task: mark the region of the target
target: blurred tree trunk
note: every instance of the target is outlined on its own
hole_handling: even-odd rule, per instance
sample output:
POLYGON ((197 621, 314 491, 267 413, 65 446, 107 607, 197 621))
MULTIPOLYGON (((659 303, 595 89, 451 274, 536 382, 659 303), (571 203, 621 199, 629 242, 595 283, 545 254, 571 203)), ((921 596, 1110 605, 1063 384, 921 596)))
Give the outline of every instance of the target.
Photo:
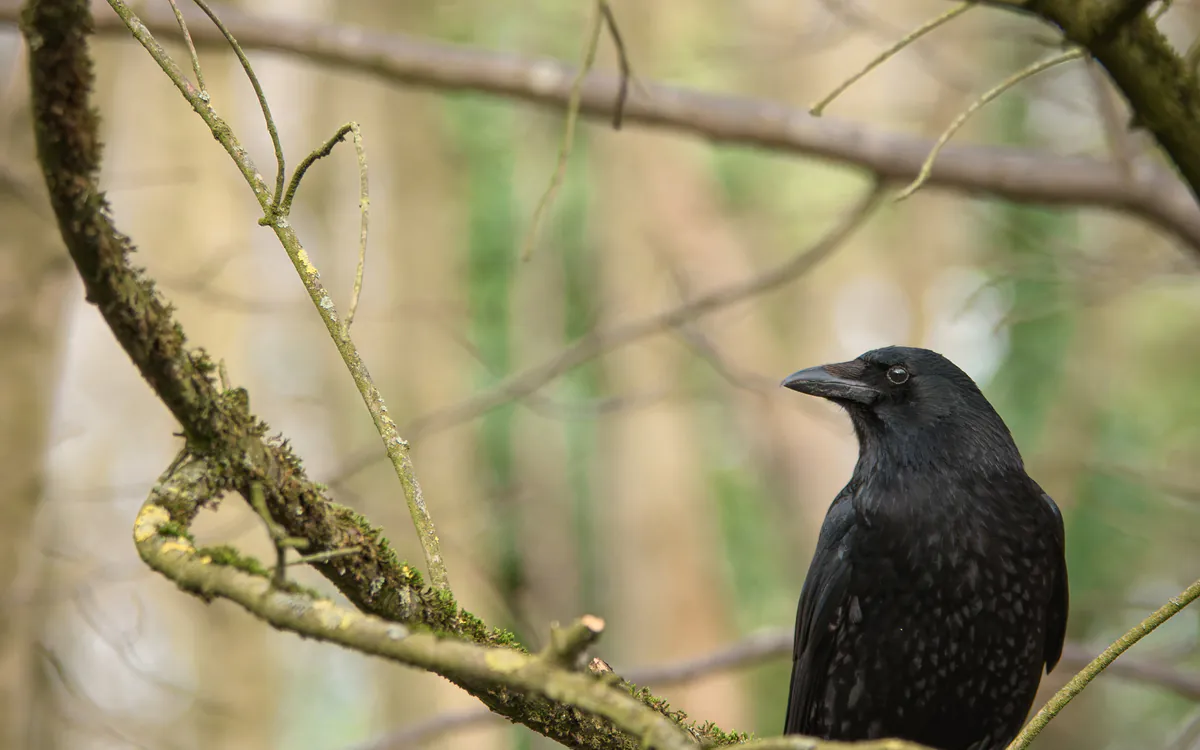
POLYGON ((45 458, 57 374, 64 304, 73 287, 67 261, 30 155, 31 140, 26 108, 16 104, 27 100, 26 71, 15 40, 11 40, 13 65, 0 70, 8 85, 0 102, 0 141, 6 154, 23 154, 18 161, 0 157, 0 300, 0 344, 4 365, 0 369, 0 748, 38 747, 50 750, 57 746, 58 709, 38 649, 43 634, 46 600, 54 595, 49 568, 37 546, 34 524, 43 497, 45 458))
POLYGON ((52 739, 34 726, 46 718, 53 724, 53 709, 35 702, 50 697, 35 690, 42 667, 37 648, 40 638, 42 601, 53 593, 46 589, 40 550, 36 548, 34 522, 42 495, 44 461, 56 374, 61 314, 66 293, 71 289, 65 255, 46 217, 41 194, 17 196, 0 189, 0 194, 0 307, 0 348, 4 353, 4 366, 0 368, 0 711, 0 747, 29 747, 26 730, 52 743, 52 739))

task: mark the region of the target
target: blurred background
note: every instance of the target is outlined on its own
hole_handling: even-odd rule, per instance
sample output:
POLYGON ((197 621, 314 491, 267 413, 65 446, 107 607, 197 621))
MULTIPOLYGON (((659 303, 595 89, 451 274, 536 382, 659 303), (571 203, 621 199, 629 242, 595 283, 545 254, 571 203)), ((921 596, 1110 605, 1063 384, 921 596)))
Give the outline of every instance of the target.
MULTIPOLYGON (((1043 681, 1043 700, 1103 646, 1194 579, 1200 566, 1200 294, 1194 248, 1134 218, 1109 211, 1020 206, 930 189, 873 213, 826 261, 788 283, 663 332, 635 338, 483 411, 470 399, 586 340, 602 340, 704 293, 769 271, 830 233, 871 185, 859 169, 630 125, 616 133, 603 118, 581 121, 562 187, 526 263, 520 248, 555 165, 564 112, 479 94, 415 89, 281 54, 251 51, 292 165, 351 118, 362 124, 370 169, 373 214, 366 277, 353 335, 408 440, 461 604, 539 648, 551 623, 594 612, 609 623, 598 653, 622 673, 674 664, 789 630, 822 515, 851 470, 857 450, 848 422, 834 407, 777 388, 786 373, 896 343, 939 349, 975 377, 1011 427, 1034 475, 1066 514, 1075 659, 1043 681)), ((0 31, 0 599, 0 747, 341 750, 402 747, 543 748, 549 743, 499 719, 478 719, 478 704, 442 679, 273 631, 226 602, 204 606, 143 567, 129 538, 134 513, 179 447, 175 424, 87 303, 59 240, 32 159, 25 56, 10 13, 0 31)), ((356 391, 280 246, 257 222, 257 205, 220 147, 140 46, 113 34, 95 42, 109 201, 194 344, 206 347, 250 393, 253 410, 292 441, 314 478, 379 525, 408 560, 422 560, 400 490, 356 391)), ((913 26, 948 8, 944 0, 611 1, 638 79, 808 107, 913 26)), ((935 136, 973 99, 1018 68, 1054 51, 1051 31, 981 8, 937 31, 856 84, 828 112, 884 132, 935 136)), ((1150 670, 1139 679, 1107 674, 1070 706, 1037 742, 1044 748, 1193 748, 1200 731, 1200 610, 1181 614, 1127 656, 1150 670)), ((590 4, 551 0, 267 1, 245 6, 263 19, 338 23, 574 62, 584 45, 590 4)), ((979 112, 955 140, 1108 158, 1105 122, 1128 117, 1104 77, 1078 61, 1027 82, 979 112)), ((306 177, 292 220, 340 307, 347 305, 358 251, 358 180, 352 148, 345 144, 306 177)), ((652 688, 695 718, 768 736, 781 730, 790 659, 780 656, 652 688)), ((209 92, 266 173, 272 153, 253 94, 232 54, 201 50, 209 92)), ((268 557, 265 529, 238 497, 197 524, 201 543, 227 542, 268 557)), ((1177 0, 1162 27, 1185 45, 1200 28, 1200 3, 1177 0)), ((617 69, 611 42, 602 38, 597 69, 617 69)))

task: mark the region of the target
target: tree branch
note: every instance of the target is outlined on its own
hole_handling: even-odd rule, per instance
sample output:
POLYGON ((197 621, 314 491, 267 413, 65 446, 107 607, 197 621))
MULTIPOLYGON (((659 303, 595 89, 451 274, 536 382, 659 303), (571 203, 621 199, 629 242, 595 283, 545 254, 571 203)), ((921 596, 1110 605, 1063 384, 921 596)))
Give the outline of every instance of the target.
MULTIPOLYGON (((795 635, 789 627, 759 631, 720 649, 699 656, 661 665, 633 668, 620 672, 625 680, 635 684, 652 686, 656 688, 690 682, 724 672, 745 668, 791 656, 795 635)), ((413 747, 444 734, 465 729, 495 719, 495 715, 486 710, 470 710, 444 713, 400 728, 359 745, 354 746, 354 750, 383 750, 413 747)), ((1167 664, 1128 656, 1111 663, 1105 671, 1110 676, 1141 683, 1168 691, 1186 700, 1200 703, 1200 673, 1182 670, 1167 664)), ((1075 670, 1084 669, 1095 657, 1095 650, 1079 643, 1066 643, 1060 662, 1061 668, 1075 670)))
POLYGON ((379 537, 379 530, 348 509, 333 504, 319 487, 312 483, 286 441, 265 439, 270 428, 251 414, 244 389, 218 391, 213 378, 216 366, 204 351, 189 349, 184 335, 152 281, 130 263, 133 244, 113 226, 106 201, 95 180, 101 163, 96 114, 89 103, 92 68, 86 49, 91 20, 86 1, 33 2, 25 15, 23 31, 30 42, 31 99, 38 156, 62 238, 83 282, 87 298, 97 308, 131 360, 183 428, 190 452, 220 461, 225 470, 223 489, 238 491, 248 498, 252 484, 260 481, 272 516, 290 535, 308 539, 311 554, 361 546, 356 556, 314 564, 355 606, 389 620, 424 625, 481 642, 506 641, 507 635, 489 632, 477 619, 457 609, 452 599, 427 590, 418 572, 399 562, 379 537))
MULTIPOLYGON (((177 582, 207 596, 226 595, 273 618, 272 623, 317 637, 321 619, 337 615, 335 624, 369 623, 355 633, 381 644, 410 630, 382 622, 399 623, 429 631, 420 638, 436 642, 437 653, 462 655, 462 683, 494 711, 574 747, 635 749, 642 743, 609 720, 591 717, 552 696, 524 696, 519 689, 494 689, 477 659, 487 653, 470 644, 507 647, 498 659, 519 675, 513 688, 534 687, 519 674, 532 675, 549 667, 525 668, 531 658, 512 645, 512 635, 487 628, 478 618, 458 608, 449 592, 430 590, 412 567, 399 561, 375 527, 359 515, 334 503, 311 481, 284 439, 266 439, 269 428, 250 413, 245 389, 218 391, 212 376, 217 368, 205 352, 188 348, 184 334, 149 278, 129 264, 133 244, 114 228, 105 199, 96 182, 101 154, 97 130, 98 118, 89 102, 93 77, 87 42, 92 20, 86 0, 33 0, 23 15, 22 30, 29 43, 32 111, 39 161, 62 238, 84 284, 85 291, 140 372, 182 426, 188 445, 173 469, 201 463, 214 472, 185 491, 178 484, 164 485, 139 523, 138 541, 141 554, 176 574, 177 582), (371 619, 321 606, 298 610, 295 595, 269 589, 269 581, 245 577, 231 567, 200 562, 183 535, 202 505, 219 492, 234 490, 248 498, 258 482, 272 517, 289 535, 306 538, 311 554, 359 548, 357 553, 310 563, 371 619)), ((683 729, 662 730, 662 723, 641 713, 644 730, 674 746, 683 729)), ((632 696, 677 725, 682 718, 646 692, 632 696)), ((238 559, 229 560, 266 575, 260 563, 238 559)), ((717 737, 711 730, 695 730, 695 737, 717 737)), ((585 700, 607 702, 616 699, 595 695, 585 700)), ((596 683, 608 695, 613 689, 596 683)), ((593 711, 607 717, 611 710, 593 711)))
MULTIPOLYGON (((138 515, 133 534, 138 553, 147 564, 186 591, 208 601, 219 598, 230 600, 273 627, 420 668, 443 676, 491 705, 509 708, 507 716, 560 739, 566 739, 563 731, 544 732, 545 712, 558 704, 604 719, 640 745, 665 750, 689 750, 697 743, 678 723, 617 686, 615 681, 565 667, 566 656, 597 637, 603 622, 589 615, 562 632, 558 645, 545 656, 533 656, 508 648, 482 646, 430 633, 343 608, 290 585, 277 589, 265 571, 244 558, 224 559, 193 547, 179 511, 179 501, 209 503, 222 487, 219 473, 213 477, 206 460, 190 457, 165 471, 138 515)), ((573 746, 602 747, 577 741, 573 746)))
POLYGON ((265 96, 249 62, 233 35, 205 4, 204 10, 219 28, 221 35, 233 48, 253 85, 277 151, 278 173, 273 196, 260 172, 229 126, 217 113, 208 99, 193 86, 136 14, 123 0, 109 0, 109 4, 138 42, 142 45, 204 122, 235 164, 265 213, 259 223, 272 229, 288 256, 352 378, 373 421, 402 487, 410 514, 425 556, 429 578, 435 588, 448 592, 450 588, 438 537, 411 460, 409 445, 401 436, 349 332, 349 327, 340 320, 334 303, 283 209, 284 178, 283 155, 265 96))
MULTIPOLYGON (((226 25, 244 47, 289 53, 334 67, 373 75, 393 84, 488 93, 562 109, 566 106, 577 69, 562 62, 486 51, 397 34, 384 34, 348 25, 261 18, 227 8, 218 9, 226 25)), ((632 89, 623 109, 624 121, 686 133, 716 142, 752 145, 856 166, 888 181, 913 180, 934 143, 928 139, 888 133, 832 118, 820 118, 778 102, 715 94, 647 82, 632 89)), ((1173 234, 1195 251, 1200 253, 1200 209, 1169 170, 1144 164, 1131 184, 1119 166, 1098 159, 1066 157, 1021 148, 951 145, 943 150, 926 186, 1026 203, 1103 207, 1135 215, 1173 234)), ((612 118, 621 88, 621 77, 594 73, 585 78, 580 91, 580 114, 606 120, 612 118)), ((171 9, 150 4, 141 11, 144 24, 157 35, 183 41, 171 9)), ((222 36, 206 25, 192 24, 192 37, 198 46, 226 45, 222 36)), ((97 33, 127 35, 119 19, 105 11, 96 20, 97 33)), ((17 21, 19 0, 0 0, 0 23, 17 21)))
POLYGON ((1149 130, 1171 159, 1196 198, 1200 198, 1200 131, 1195 126, 1200 120, 1200 83, 1195 70, 1176 52, 1151 19, 1143 12, 1148 3, 1138 0, 1029 0, 1020 8, 1059 28, 1067 41, 1085 48, 1103 65, 1136 114, 1136 124, 1149 130))

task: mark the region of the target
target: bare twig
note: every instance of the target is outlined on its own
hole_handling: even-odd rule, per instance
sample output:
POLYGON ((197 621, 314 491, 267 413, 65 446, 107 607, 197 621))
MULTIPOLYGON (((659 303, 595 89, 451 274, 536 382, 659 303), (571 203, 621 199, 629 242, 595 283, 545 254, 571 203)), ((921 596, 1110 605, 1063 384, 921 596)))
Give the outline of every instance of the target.
POLYGON ((1099 62, 1125 97, 1134 116, 1135 126, 1147 130, 1172 162, 1195 199, 1200 200, 1200 141, 1195 124, 1200 121, 1200 82, 1188 61, 1157 28, 1156 19, 1144 16, 1147 0, 1124 0, 1081 2, 1077 0, 1042 0, 1027 2, 992 0, 993 4, 1033 16, 1054 27, 1060 32, 1064 44, 1082 47, 1099 62), (1105 30, 1106 14, 1111 11, 1107 18, 1128 19, 1128 23, 1112 24, 1119 32, 1111 35, 1105 30))
POLYGON ((568 100, 563 133, 554 170, 549 184, 538 202, 524 240, 520 259, 528 261, 531 257, 545 213, 554 200, 565 176, 567 166, 574 143, 576 123, 578 119, 583 82, 593 66, 598 46, 599 37, 604 26, 604 12, 605 4, 603 0, 595 0, 581 65, 572 84, 568 100))
POLYGON ((579 672, 586 662, 586 650, 595 643, 604 630, 605 624, 604 619, 588 614, 566 627, 552 626, 549 640, 540 657, 561 668, 579 672))
MULTIPOLYGON (((185 78, 178 66, 153 36, 145 25, 123 0, 108 0, 110 4, 135 37, 150 54, 209 127, 211 132, 233 160, 256 196, 270 226, 285 249, 350 373, 371 416, 403 488, 407 504, 423 549, 431 583, 438 589, 449 591, 449 580, 440 551, 440 541, 428 510, 410 458, 408 443, 402 438, 347 329, 338 318, 336 307, 288 219, 278 214, 282 199, 283 186, 281 178, 277 187, 277 197, 273 198, 257 168, 228 125, 185 78)), ((250 65, 242 56, 244 67, 250 65)))
POLYGON ((1200 579, 1177 595, 1121 637, 1098 656, 1076 675, 1043 706, 1008 747, 1008 750, 1024 750, 1054 717, 1077 695, 1081 692, 1103 671, 1127 650, 1200 596, 1200 579))
POLYGON ((353 288, 345 323, 346 330, 350 328, 358 307, 364 277, 365 261, 368 237, 370 204, 367 162, 360 125, 352 121, 340 127, 338 131, 319 148, 305 157, 297 167, 289 181, 282 200, 279 205, 278 214, 285 217, 289 215, 294 198, 302 179, 312 165, 320 159, 329 156, 336 144, 343 141, 348 133, 355 147, 360 179, 360 232, 358 261, 353 288))
MULTIPOLYGON (((300 56, 310 61, 374 76, 395 85, 411 85, 442 90, 474 90, 548 106, 561 111, 567 101, 576 70, 558 61, 520 57, 335 23, 263 18, 222 6, 219 14, 244 48, 264 49, 300 56)), ((716 94, 646 82, 634 88, 623 108, 624 121, 687 133, 716 142, 742 144, 809 156, 866 169, 885 181, 913 180, 934 142, 831 118, 816 118, 799 109, 774 101, 716 94)), ((1103 159, 1060 156, 1029 148, 952 145, 943 148, 926 186, 1026 203, 1106 207, 1133 214, 1172 233, 1196 252, 1200 252, 1200 207, 1170 169, 1148 164, 1131 186, 1119 168, 1103 159)), ((582 85, 581 115, 611 119, 620 89, 620 78, 593 72, 582 85)), ((156 34, 178 37, 178 28, 169 8, 148 4, 140 18, 156 34)), ((214 29, 193 24, 191 31, 197 46, 221 46, 227 43, 214 29)), ((128 34, 120 19, 104 12, 94 20, 98 34, 128 34)), ((0 0, 0 23, 17 24, 20 14, 21 0, 0 0)))
POLYGON ((325 562, 342 557, 358 553, 362 551, 362 546, 355 545, 349 547, 327 551, 299 557, 288 564, 289 565, 311 564, 321 562, 325 562))
POLYGON ((1045 70, 1063 63, 1083 57, 1084 50, 1076 48, 1030 65, 1009 77, 974 101, 961 113, 955 119, 937 139, 914 180, 896 196, 896 201, 908 198, 929 180, 935 161, 943 148, 968 119, 979 109, 1019 83, 1045 70))
POLYGON ((187 46, 196 78, 200 96, 207 101, 209 97, 204 81, 197 51, 183 15, 178 6, 176 0, 168 0, 176 18, 181 33, 187 46))
POLYGON ((608 0, 597 0, 617 53, 619 72, 619 79, 617 96, 614 105, 612 119, 612 127, 616 130, 620 130, 622 126, 625 103, 627 99, 629 86, 632 75, 632 70, 627 51, 618 25, 608 0))
MULTIPOLYGON (((285 529, 275 522, 268 509, 261 483, 256 482, 251 485, 250 494, 250 501, 251 505, 267 527, 268 533, 276 552, 276 564, 273 569, 272 586, 276 588, 283 588, 286 583, 287 549, 303 549, 309 544, 305 538, 288 536, 285 529)), ((325 559, 319 555, 329 555, 329 553, 319 553, 313 562, 325 559)))
POLYGON ((857 82, 918 39, 952 20, 973 7, 974 3, 965 1, 932 18, 904 36, 875 57, 862 68, 840 84, 828 94, 810 107, 809 112, 815 116, 820 116, 828 105, 857 82))
POLYGON ((263 90, 248 58, 234 36, 205 0, 192 0, 196 5, 205 13, 220 32, 236 55, 253 88, 263 114, 268 133, 272 143, 277 163, 277 171, 274 196, 272 205, 278 206, 282 197, 286 175, 284 155, 280 138, 263 90))

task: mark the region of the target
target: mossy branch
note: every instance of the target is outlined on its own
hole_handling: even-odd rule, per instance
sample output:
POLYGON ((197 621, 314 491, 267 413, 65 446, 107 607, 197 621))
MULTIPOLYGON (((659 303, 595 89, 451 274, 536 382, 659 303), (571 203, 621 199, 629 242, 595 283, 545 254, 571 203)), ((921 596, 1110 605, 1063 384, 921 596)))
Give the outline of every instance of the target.
MULTIPOLYGON (((171 511, 180 496, 206 500, 214 496, 221 482, 210 475, 207 462, 193 457, 162 476, 139 513, 132 533, 139 555, 149 566, 177 584, 183 590, 207 600, 218 598, 228 599, 274 627, 437 673, 488 702, 525 702, 524 709, 530 709, 529 700, 567 704, 591 716, 600 717, 647 747, 680 750, 696 747, 693 738, 676 723, 611 682, 561 664, 558 660, 536 657, 510 648, 481 646, 350 610, 295 588, 277 586, 261 567, 237 561, 232 565, 197 550, 185 535, 179 535, 180 515, 171 511), (520 691, 521 697, 510 696, 510 691, 520 691)), ((565 632, 598 634, 595 618, 585 617, 565 632)))
POLYGON ((1065 41, 1083 48, 1101 64, 1126 98, 1135 116, 1135 125, 1149 131, 1174 164, 1196 198, 1200 199, 1200 127, 1200 76, 1157 28, 1156 18, 1143 12, 1147 4, 1136 0, 1040 0, 1036 2, 1019 2, 1015 0, 991 0, 988 4, 1037 17, 1061 30, 1065 41))
MULTIPOLYGON (((129 6, 121 0, 109 0, 109 4, 206 124, 216 140, 220 142, 251 188, 264 213, 261 223, 271 228, 288 255, 328 332, 352 377, 371 416, 402 486, 408 508, 422 546, 431 583, 438 589, 449 591, 449 580, 440 550, 440 542, 413 467, 407 442, 403 439, 350 335, 348 325, 342 324, 332 299, 283 210, 284 183, 277 179, 274 195, 227 123, 218 115, 207 98, 189 82, 183 72, 129 6)), ((271 115, 248 60, 229 31, 206 9, 235 49, 254 86, 275 143, 277 139, 271 115)), ((283 166, 282 150, 277 150, 281 174, 283 166)))
MULTIPOLYGON (((22 28, 30 48, 31 102, 38 156, 62 238, 82 280, 88 300, 96 306, 122 348, 183 428, 189 455, 202 456, 220 470, 219 489, 251 497, 251 485, 260 481, 271 517, 292 536, 307 539, 311 555, 359 547, 358 555, 313 564, 357 607, 387 620, 421 625, 481 643, 506 643, 512 636, 492 631, 454 605, 453 598, 429 589, 418 572, 399 561, 376 527, 351 511, 332 502, 322 487, 311 481, 287 442, 266 438, 270 428, 251 413, 248 394, 242 389, 219 390, 213 379, 218 366, 203 351, 190 348, 183 331, 151 279, 131 264, 132 243, 114 227, 104 195, 96 183, 101 154, 97 132, 98 118, 89 103, 93 68, 88 53, 88 34, 92 24, 87 0, 32 2, 24 11, 22 28)), ((178 522, 186 524, 199 510, 201 500, 180 496, 167 505, 178 522)))
MULTIPOLYGON (((22 13, 22 31, 28 43, 31 102, 38 158, 62 237, 87 293, 127 355, 183 428, 187 446, 154 491, 148 514, 140 517, 135 537, 141 553, 177 574, 173 580, 199 595, 225 595, 249 605, 261 600, 274 626, 316 628, 317 604, 301 613, 288 610, 297 600, 314 602, 313 595, 285 581, 282 589, 271 592, 267 567, 227 547, 195 551, 187 530, 200 509, 231 489, 249 499, 257 482, 272 519, 290 535, 307 540, 311 564, 369 618, 355 619, 384 642, 393 634, 415 630, 435 648, 471 656, 501 652, 500 663, 518 665, 500 689, 497 675, 468 660, 457 678, 495 712, 571 747, 632 749, 642 746, 642 736, 632 736, 604 716, 634 707, 600 681, 583 699, 595 716, 562 700, 575 694, 541 695, 551 683, 531 683, 544 665, 529 671, 520 666, 539 658, 525 655, 508 633, 488 629, 482 621, 458 607, 449 592, 427 588, 417 570, 399 561, 379 532, 366 519, 330 501, 322 487, 310 481, 300 461, 282 438, 267 439, 269 427, 252 415, 245 389, 219 389, 214 381, 218 366, 202 351, 189 348, 184 333, 152 281, 130 263, 133 244, 115 228, 96 180, 101 161, 98 119, 90 103, 93 75, 87 40, 93 26, 88 0, 31 0, 22 13)), ((640 711, 630 725, 671 742, 685 732, 707 744, 728 743, 730 737, 714 727, 665 729, 663 723, 640 711)), ((668 723, 681 724, 682 717, 646 691, 628 690, 634 702, 646 705, 668 723)), ((222 125, 214 131, 229 151, 240 152, 238 142, 202 99, 187 97, 208 121, 222 125)), ((271 191, 247 159, 234 159, 265 208, 270 205, 271 191)), ((164 58, 181 90, 196 93, 169 59, 164 58)), ((362 615, 320 607, 337 615, 338 624, 362 615)), ((145 30, 133 21, 135 35, 145 30)))

